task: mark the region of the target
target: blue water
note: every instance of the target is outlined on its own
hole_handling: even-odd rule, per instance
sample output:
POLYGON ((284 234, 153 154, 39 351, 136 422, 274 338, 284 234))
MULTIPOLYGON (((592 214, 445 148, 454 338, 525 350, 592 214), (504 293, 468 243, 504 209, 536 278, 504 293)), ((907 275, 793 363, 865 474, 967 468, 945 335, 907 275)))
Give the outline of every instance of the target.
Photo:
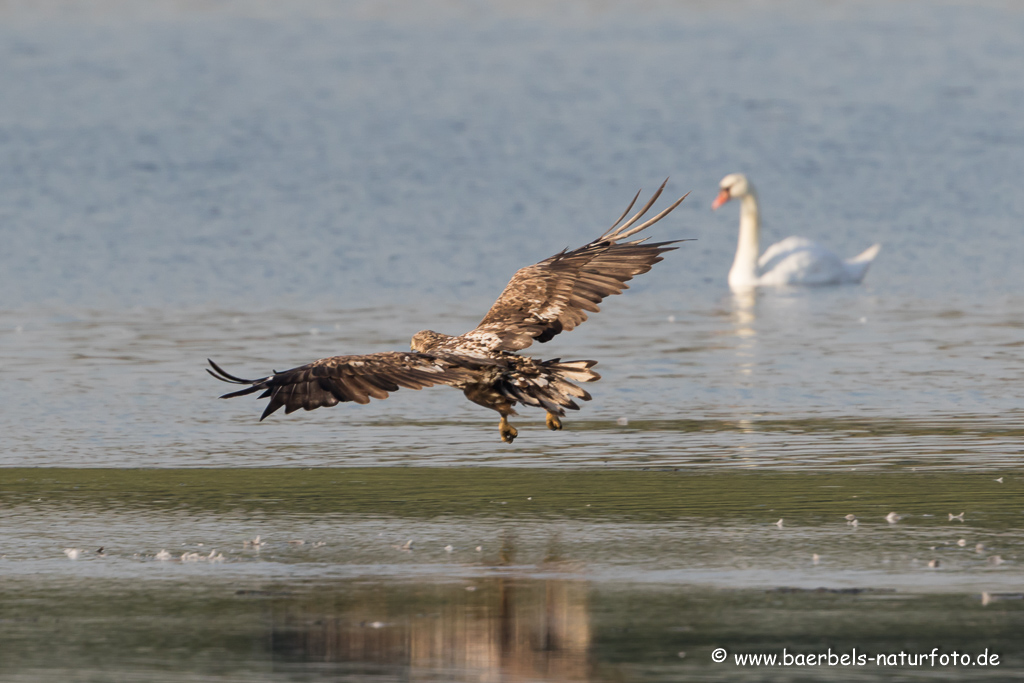
POLYGON ((642 283, 659 298, 674 292, 688 302, 718 299, 735 245, 735 214, 707 211, 719 178, 728 172, 745 171, 760 187, 768 241, 795 234, 813 237, 848 255, 878 240, 885 248, 868 281, 873 292, 975 303, 1022 292, 1017 243, 1024 202, 1015 188, 1023 163, 1022 11, 1013 3, 771 3, 608 5, 561 3, 559 8, 425 4, 415 8, 354 3, 293 2, 286 8, 237 1, 207 8, 100 8, 69 13, 6 9, 2 31, 0 210, 6 245, 0 260, 4 309, 228 306, 254 312, 283 305, 308 309, 397 303, 425 296, 438 316, 463 301, 474 312, 493 297, 516 268, 589 239, 619 213, 634 192, 671 176, 673 193, 694 192, 658 234, 699 239, 642 283))
MULTIPOLYGON (((201 370, 206 356, 245 376, 292 366, 326 355, 404 348, 412 333, 427 326, 457 333, 473 327, 516 269, 602 232, 634 193, 671 176, 669 193, 693 193, 652 235, 692 239, 585 326, 536 350, 539 355, 595 358, 604 376, 578 420, 896 418, 931 421, 954 417, 1013 424, 1019 419, 1024 269, 1019 268, 1022 201, 1012 182, 1023 174, 1024 15, 1015 4, 839 3, 589 5, 569 2, 556 9, 428 4, 414 8, 309 2, 283 8, 249 2, 190 8, 161 3, 129 9, 114 4, 52 12, 26 7, 5 9, 0 77, 0 227, 0 370, 6 378, 0 421, 5 464, 192 465, 226 461, 212 452, 258 434, 262 443, 312 442, 298 462, 325 463, 315 447, 356 423, 457 420, 443 430, 449 456, 519 452, 494 443, 492 417, 447 389, 332 411, 256 426, 257 405, 212 401, 219 389, 201 370), (862 287, 764 293, 752 301, 732 298, 724 284, 736 239, 736 209, 709 210, 719 177, 744 170, 760 188, 765 245, 791 234, 808 235, 849 256, 878 240, 884 248, 862 287)), ((515 444, 569 446, 581 439, 541 433, 515 444)))
MULTIPOLYGON (((18 644, 0 667, 13 680, 220 680, 409 680, 788 680, 788 671, 711 666, 710 648, 817 647, 824 641, 894 652, 898 645, 1002 648, 1010 665, 989 679, 1022 671, 1010 644, 1020 631, 1020 495, 1024 382, 1024 193, 1024 8, 1013 2, 747 2, 409 3, 230 0, 211 2, 55 2, 0 6, 0 467, 141 468, 155 482, 176 468, 217 468, 219 484, 206 493, 149 500, 130 486, 92 497, 57 496, 59 470, 38 470, 31 498, 0 488, 0 639, 18 644), (495 416, 444 387, 257 422, 263 405, 250 397, 220 402, 224 388, 202 370, 208 357, 241 376, 259 376, 330 355, 401 349, 423 327, 459 334, 474 327, 515 270, 601 234, 638 189, 653 190, 668 176, 667 202, 691 191, 679 209, 649 231, 654 239, 690 239, 580 328, 527 351, 535 356, 598 359, 594 398, 552 434, 537 413, 523 409, 515 445, 500 443, 495 416), (576 519, 580 505, 619 492, 589 489, 540 514, 489 515, 334 509, 335 490, 247 493, 241 468, 425 467, 418 505, 445 511, 461 498, 429 476, 448 476, 452 464, 529 482, 591 470, 651 470, 656 477, 717 476, 722 508, 668 512, 639 494, 628 515, 576 519), (710 210, 721 176, 745 172, 760 190, 763 247, 792 234, 810 237, 849 257, 878 241, 884 246, 861 286, 731 293, 725 285, 738 234, 736 205, 710 210), (842 500, 820 506, 817 480, 797 486, 785 513, 773 477, 792 473, 834 477, 842 500), (865 597, 771 593, 786 586, 878 591, 865 597), (728 494, 732 481, 749 481, 764 504, 728 494), (182 552, 225 552, 224 563, 180 561, 182 552), (226 482, 241 487, 222 508, 205 504, 226 482), (243 544, 261 532, 271 544, 262 557, 243 544), (865 480, 877 488, 870 506, 858 502, 865 480), (897 527, 883 521, 889 510, 908 515, 897 527), (859 531, 845 523, 848 511, 867 520, 859 531), (412 644, 447 633, 424 651, 412 644), (402 555, 411 535, 421 552, 402 555)), ((833 669, 829 680, 871 680, 872 672, 833 669)), ((898 673, 959 680, 962 669, 898 673)))

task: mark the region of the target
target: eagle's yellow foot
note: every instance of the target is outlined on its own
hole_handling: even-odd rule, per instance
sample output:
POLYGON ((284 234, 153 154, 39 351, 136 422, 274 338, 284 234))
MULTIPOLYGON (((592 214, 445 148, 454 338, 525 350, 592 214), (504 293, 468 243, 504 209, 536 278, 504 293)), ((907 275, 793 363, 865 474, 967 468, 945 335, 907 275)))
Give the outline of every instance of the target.
POLYGON ((562 429, 562 423, 559 417, 553 413, 548 412, 546 416, 546 422, 548 429, 554 431, 558 431, 562 429))
POLYGON ((499 425, 500 434, 503 441, 511 444, 518 435, 518 430, 508 423, 506 416, 502 416, 499 425))

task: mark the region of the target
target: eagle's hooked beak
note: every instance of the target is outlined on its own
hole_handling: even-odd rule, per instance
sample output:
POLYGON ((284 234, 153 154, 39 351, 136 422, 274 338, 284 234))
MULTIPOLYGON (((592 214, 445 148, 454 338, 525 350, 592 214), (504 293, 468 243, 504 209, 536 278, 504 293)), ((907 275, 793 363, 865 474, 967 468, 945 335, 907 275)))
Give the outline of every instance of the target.
POLYGON ((728 189, 723 188, 718 195, 712 204, 712 210, 716 210, 731 199, 731 197, 728 189))

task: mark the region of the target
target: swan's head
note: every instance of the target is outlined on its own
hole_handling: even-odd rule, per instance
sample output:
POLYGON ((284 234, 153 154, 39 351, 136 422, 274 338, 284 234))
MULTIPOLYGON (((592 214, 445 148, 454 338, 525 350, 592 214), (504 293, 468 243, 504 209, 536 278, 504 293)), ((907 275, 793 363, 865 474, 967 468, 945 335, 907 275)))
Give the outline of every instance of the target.
POLYGON ((753 187, 750 183, 745 175, 738 173, 726 175, 720 182, 720 191, 712 205, 712 209, 715 210, 730 200, 745 197, 754 193, 753 187))

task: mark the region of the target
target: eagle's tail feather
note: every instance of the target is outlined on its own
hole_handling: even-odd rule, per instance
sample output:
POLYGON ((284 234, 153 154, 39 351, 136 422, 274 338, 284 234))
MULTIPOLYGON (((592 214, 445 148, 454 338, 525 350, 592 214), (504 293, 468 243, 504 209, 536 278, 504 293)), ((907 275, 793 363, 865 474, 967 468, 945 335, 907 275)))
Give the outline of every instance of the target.
POLYGON ((530 406, 543 408, 550 413, 561 416, 565 414, 565 409, 578 410, 579 406, 574 399, 586 401, 591 399, 590 393, 572 383, 596 381, 601 376, 589 369, 597 363, 591 360, 563 361, 555 359, 541 362, 532 361, 520 367, 498 385, 503 395, 512 400, 530 406))
POLYGON ((562 361, 559 358, 552 361, 548 361, 543 365, 555 371, 553 374, 559 379, 576 381, 581 382, 592 382, 600 379, 600 375, 589 369, 598 363, 592 360, 562 361))

